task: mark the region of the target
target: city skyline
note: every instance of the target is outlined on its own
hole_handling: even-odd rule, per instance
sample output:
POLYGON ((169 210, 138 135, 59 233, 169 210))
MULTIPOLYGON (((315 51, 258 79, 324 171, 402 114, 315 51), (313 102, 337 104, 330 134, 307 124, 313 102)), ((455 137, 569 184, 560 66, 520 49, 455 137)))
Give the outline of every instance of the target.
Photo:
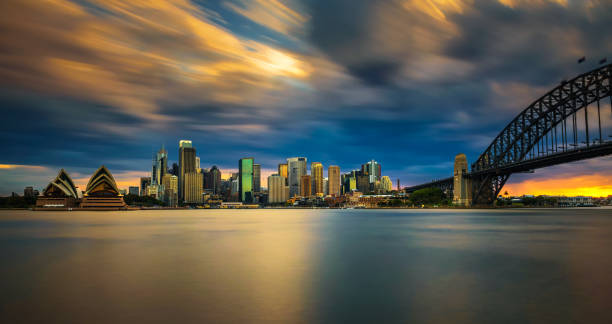
MULTIPOLYGON (((612 60, 612 36, 600 31, 610 29, 611 2, 525 1, 291 1, 152 1, 145 4, 59 0, 49 3, 5 0, 0 15, 4 24, 0 38, 11 51, 0 57, 0 106, 4 115, 0 123, 0 140, 5 151, 0 160, 0 196, 20 191, 27 186, 42 187, 64 167, 83 189, 87 177, 102 163, 111 169, 120 187, 136 186, 150 172, 151 158, 165 143, 168 161, 178 162, 177 150, 171 149, 180 139, 189 138, 198 146, 201 167, 218 166, 226 178, 241 157, 252 156, 261 167, 262 183, 286 158, 300 156, 322 164, 326 175, 328 165, 340 165, 342 172, 358 169, 363 162, 375 159, 383 165, 385 174, 407 186, 451 176, 455 154, 464 153, 470 166, 502 128, 524 108, 566 78, 593 69, 603 57, 612 60), (587 60, 577 65, 577 59, 585 56, 587 60)), ((606 157, 537 170, 532 174, 513 174, 503 190, 514 194, 612 195, 612 157, 606 157)), ((610 105, 602 105, 603 118, 610 119, 610 105)))

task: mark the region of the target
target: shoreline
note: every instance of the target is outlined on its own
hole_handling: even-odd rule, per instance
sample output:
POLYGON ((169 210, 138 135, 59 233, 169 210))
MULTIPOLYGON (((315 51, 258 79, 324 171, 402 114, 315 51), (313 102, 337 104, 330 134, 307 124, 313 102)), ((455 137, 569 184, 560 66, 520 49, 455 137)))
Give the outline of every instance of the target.
POLYGON ((584 208, 599 209, 612 209, 612 206, 594 206, 572 207, 533 206, 509 207, 453 207, 446 206, 442 207, 367 207, 363 208, 343 207, 271 207, 249 208, 199 208, 177 207, 139 207, 117 208, 29 208, 0 208, 0 211, 19 210, 24 210, 48 212, 52 212, 92 211, 127 211, 150 210, 226 210, 237 210, 242 209, 249 210, 258 209, 262 210, 271 209, 285 209, 289 210, 312 209, 356 210, 439 210, 506 210, 529 209, 580 209, 584 208))

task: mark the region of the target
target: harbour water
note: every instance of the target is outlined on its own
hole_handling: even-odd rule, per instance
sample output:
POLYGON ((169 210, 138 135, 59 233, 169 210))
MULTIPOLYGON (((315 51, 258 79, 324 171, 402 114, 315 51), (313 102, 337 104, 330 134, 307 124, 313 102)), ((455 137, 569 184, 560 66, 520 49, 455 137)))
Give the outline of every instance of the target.
POLYGON ((103 212, 56 212, 0 211, 0 322, 81 323, 395 323, 612 323, 612 209, 594 209, 440 210, 182 210, 103 212))

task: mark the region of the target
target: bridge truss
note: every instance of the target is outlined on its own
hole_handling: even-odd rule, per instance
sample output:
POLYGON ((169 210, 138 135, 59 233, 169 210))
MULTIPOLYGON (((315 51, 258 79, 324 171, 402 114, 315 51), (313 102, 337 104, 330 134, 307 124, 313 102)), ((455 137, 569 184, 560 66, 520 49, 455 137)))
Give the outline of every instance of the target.
MULTIPOLYGON (((612 120, 612 63, 563 82, 527 107, 506 126, 472 165, 471 170, 466 176, 472 179, 472 205, 491 205, 496 199, 502 188, 512 173, 529 171, 538 168, 600 156, 612 154, 612 135, 603 133, 606 129, 602 125, 602 116, 606 119, 602 108, 609 99, 610 113, 607 118, 612 120)), ((446 188, 452 185, 453 177, 409 188, 410 192, 426 186, 446 188)))

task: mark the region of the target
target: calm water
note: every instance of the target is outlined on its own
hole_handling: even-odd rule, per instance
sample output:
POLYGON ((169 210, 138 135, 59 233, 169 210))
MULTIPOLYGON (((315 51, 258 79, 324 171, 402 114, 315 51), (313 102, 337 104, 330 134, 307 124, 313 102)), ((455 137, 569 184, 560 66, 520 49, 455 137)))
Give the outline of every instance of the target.
POLYGON ((99 322, 163 322, 237 323, 241 322, 316 323, 394 322, 411 323, 612 323, 612 209, 568 209, 564 210, 461 211, 397 210, 226 210, 99 212, 62 212, 0 211, 0 323, 32 322, 92 323, 99 322))

